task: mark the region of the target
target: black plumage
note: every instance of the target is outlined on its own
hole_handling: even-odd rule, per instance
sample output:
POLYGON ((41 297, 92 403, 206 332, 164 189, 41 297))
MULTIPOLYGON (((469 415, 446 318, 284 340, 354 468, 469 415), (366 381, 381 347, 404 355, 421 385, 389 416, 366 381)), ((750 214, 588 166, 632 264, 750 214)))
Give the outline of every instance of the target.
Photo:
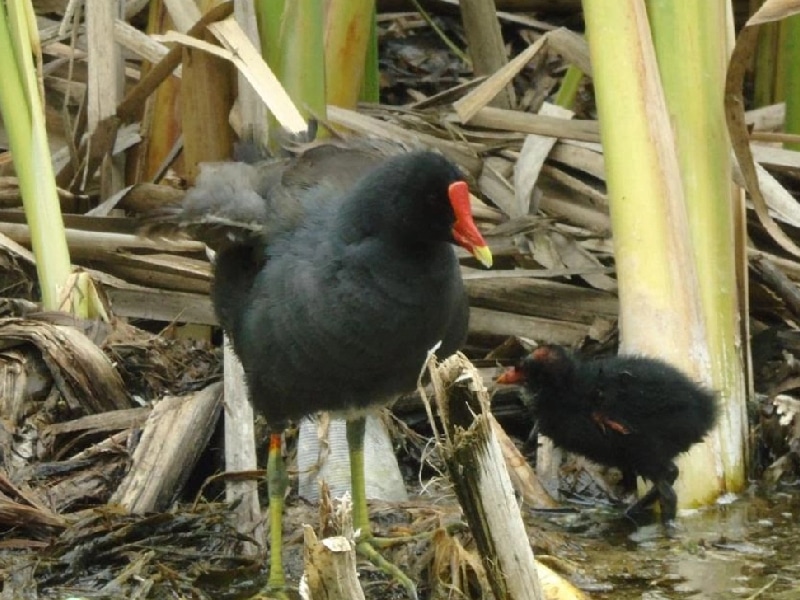
POLYGON ((654 483, 652 489, 628 510, 632 514, 659 499, 664 523, 675 519, 677 499, 672 486, 678 474, 675 458, 703 439, 713 426, 717 417, 716 395, 664 361, 640 356, 620 356, 591 360, 579 360, 561 346, 540 346, 518 365, 500 377, 500 383, 522 382, 532 395, 532 409, 540 433, 550 438, 558 446, 604 465, 617 467, 629 474, 640 476, 654 483))
POLYGON ((301 198, 306 215, 296 227, 275 236, 264 248, 256 274, 246 256, 252 249, 235 246, 218 254, 213 295, 215 308, 243 363, 253 394, 253 403, 275 426, 315 411, 360 408, 386 401, 414 388, 427 351, 442 339, 441 354, 447 356, 461 346, 467 333, 468 306, 456 258, 450 243, 455 217, 447 200, 447 187, 461 176, 454 166, 437 153, 414 153, 391 158, 363 179, 348 194, 337 196, 319 195, 316 189, 301 198))
MULTIPOLYGON (((404 152, 390 144, 336 142, 310 145, 293 157, 253 164, 224 163, 207 167, 179 210, 153 217, 149 230, 152 236, 174 225, 217 249, 212 296, 216 313, 244 367, 251 403, 268 420, 272 433, 268 471, 272 520, 279 519, 287 480, 280 456, 280 432, 288 422, 325 409, 347 413, 354 502, 354 524, 367 539, 370 535, 363 484, 363 417, 352 417, 371 405, 383 403, 414 389, 428 351, 441 341, 440 357, 455 352, 466 339, 469 307, 453 245, 466 248, 488 266, 492 256, 472 219, 467 186, 459 169, 442 155, 425 151, 404 152)), ((273 531, 270 583, 274 589, 283 586, 283 573, 275 553, 280 549, 280 531, 273 531)))

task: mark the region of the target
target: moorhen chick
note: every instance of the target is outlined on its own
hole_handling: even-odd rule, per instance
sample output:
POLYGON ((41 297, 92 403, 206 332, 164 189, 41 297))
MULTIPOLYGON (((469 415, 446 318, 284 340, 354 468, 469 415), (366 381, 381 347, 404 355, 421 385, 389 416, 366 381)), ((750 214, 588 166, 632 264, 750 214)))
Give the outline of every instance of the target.
MULTIPOLYGON (((362 531, 357 549, 402 582, 415 597, 413 582, 371 548, 363 469, 364 411, 414 389, 429 350, 441 341, 437 354, 442 358, 456 351, 466 339, 469 309, 454 245, 464 247, 488 268, 493 257, 472 218, 468 188, 458 167, 440 154, 427 151, 405 151, 386 143, 332 141, 307 145, 290 157, 251 164, 235 162, 208 165, 168 221, 217 250, 212 296, 216 314, 244 367, 251 403, 268 421, 270 432, 268 467, 271 554, 268 587, 277 590, 286 586, 281 559, 281 518, 287 478, 281 454, 281 434, 287 423, 322 410, 345 413, 351 465, 354 529, 362 531)), ((151 232, 165 232, 165 214, 151 232)))
POLYGON ((662 521, 668 525, 676 518, 677 498, 673 486, 679 471, 673 459, 704 438, 714 425, 717 415, 716 394, 693 381, 678 369, 659 359, 627 355, 591 360, 579 360, 561 346, 544 345, 537 348, 517 366, 508 370, 498 378, 498 383, 524 383, 525 389, 532 394, 532 409, 539 432, 551 439, 555 445, 604 465, 617 467, 627 474, 637 475, 653 483, 652 488, 627 510, 625 514, 634 514, 659 499, 662 521))

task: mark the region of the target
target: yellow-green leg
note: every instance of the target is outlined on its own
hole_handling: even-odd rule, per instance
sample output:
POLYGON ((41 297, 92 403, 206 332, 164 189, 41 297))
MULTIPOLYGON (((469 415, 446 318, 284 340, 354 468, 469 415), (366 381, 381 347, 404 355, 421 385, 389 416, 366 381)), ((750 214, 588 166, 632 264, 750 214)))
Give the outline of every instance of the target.
POLYGON ((267 470, 267 475, 269 490, 270 551, 270 566, 266 593, 269 598, 283 599, 288 597, 285 595, 286 583, 282 563, 282 519, 285 495, 288 484, 288 478, 282 455, 282 438, 281 433, 271 433, 270 437, 267 470))
POLYGON ((360 531, 356 549, 358 553, 366 558, 385 573, 396 580, 405 587, 409 595, 413 600, 417 599, 416 587, 409 577, 396 566, 385 559, 376 549, 369 519, 366 496, 364 470, 364 441, 366 422, 364 416, 347 421, 346 429, 350 461, 354 529, 360 531))

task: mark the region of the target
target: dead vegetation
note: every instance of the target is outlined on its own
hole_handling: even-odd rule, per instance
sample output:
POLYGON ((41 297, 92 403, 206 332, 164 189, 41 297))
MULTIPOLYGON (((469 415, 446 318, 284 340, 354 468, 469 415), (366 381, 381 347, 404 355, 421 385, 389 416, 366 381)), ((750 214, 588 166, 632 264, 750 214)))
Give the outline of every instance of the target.
MULTIPOLYGON (((201 243, 151 240, 136 235, 137 217, 181 197, 194 168, 177 131, 177 96, 161 101, 187 75, 183 46, 143 33, 145 2, 128 1, 125 19, 116 19, 107 37, 125 48, 124 94, 88 129, 89 36, 73 1, 35 1, 43 47, 48 130, 73 264, 93 276, 104 294, 109 320, 82 321, 38 310, 34 261, 9 152, 0 153, 0 274, 5 299, 1 305, 0 482, 0 574, 5 598, 30 598, 92 593, 94 597, 238 597, 256 589, 263 578, 261 559, 239 555, 242 544, 253 540, 237 531, 222 500, 219 480, 204 481, 220 469, 215 428, 222 406, 218 383, 222 361, 218 337, 206 327, 216 325, 208 294, 212 267, 201 243)), ((512 60, 488 77, 473 77, 470 66, 452 54, 416 12, 380 14, 384 106, 366 106, 357 112, 332 107, 327 118, 333 126, 362 134, 426 144, 446 154, 466 170, 483 202, 473 208, 496 258, 496 269, 480 272, 464 253, 463 268, 472 306, 468 354, 491 382, 500 361, 513 358, 527 340, 578 346, 589 352, 608 352, 615 347, 617 303, 603 161, 590 84, 585 79, 573 114, 545 102, 556 90, 568 63, 591 73, 585 40, 558 25, 576 22, 577 2, 561 2, 554 13, 500 13, 500 23, 512 60), (489 105, 501 90, 507 101, 489 105)), ((752 406, 754 475, 766 469, 772 484, 795 479, 800 468, 796 390, 800 385, 797 281, 800 264, 784 252, 749 205, 751 322, 755 387, 762 400, 752 406)), ((464 588, 483 586, 470 536, 449 536, 459 516, 452 491, 439 492, 450 508, 437 508, 422 501, 405 506, 409 522, 396 527, 432 533, 433 543, 421 547, 411 572, 435 590, 437 581, 458 579, 447 566, 458 562, 464 588)), ((754 158, 792 193, 789 203, 768 195, 771 213, 792 240, 800 234, 800 155, 768 142, 784 118, 781 104, 748 112, 754 158)), ((457 14, 443 10, 437 21, 460 46, 464 35, 457 14)), ((416 426, 421 409, 412 399, 400 403, 396 414, 416 426)), ((318 520, 313 509, 300 505, 286 528, 318 520)), ((553 551, 562 541, 531 532, 538 550, 553 551)), ((219 21, 231 11, 230 3, 223 3, 204 17, 206 23, 219 21)), ((542 2, 498 2, 501 9, 541 9, 542 2)), ((516 398, 495 403, 510 412, 509 422, 520 422, 516 398)), ((385 9, 398 10, 397 2, 378 2, 385 9)), ((389 597, 383 586, 370 597, 389 597)), ((2 128, 0 148, 8 148, 2 128)), ((303 544, 298 534, 289 545, 303 544)))

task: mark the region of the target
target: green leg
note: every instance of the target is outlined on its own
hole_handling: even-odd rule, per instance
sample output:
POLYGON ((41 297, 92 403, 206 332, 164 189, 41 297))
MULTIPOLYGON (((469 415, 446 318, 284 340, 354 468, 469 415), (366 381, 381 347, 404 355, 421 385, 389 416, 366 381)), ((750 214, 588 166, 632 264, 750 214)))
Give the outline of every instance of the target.
POLYGON ((347 421, 346 429, 350 461, 354 529, 360 530, 356 551, 366 558, 385 573, 405 587, 409 595, 413 600, 417 599, 416 587, 409 577, 396 566, 385 559, 374 547, 374 540, 369 520, 365 488, 364 465, 364 441, 366 422, 364 416, 347 421))
POLYGON ((267 472, 269 491, 270 548, 270 565, 268 581, 268 590, 275 593, 274 597, 281 598, 286 587, 286 583, 282 563, 282 518, 285 494, 288 484, 288 479, 281 451, 282 433, 270 433, 267 472))
POLYGON ((360 539, 372 538, 372 534, 368 511, 365 488, 364 463, 364 442, 366 422, 364 417, 355 418, 346 422, 346 432, 349 452, 353 508, 353 518, 354 530, 361 530, 360 539))

